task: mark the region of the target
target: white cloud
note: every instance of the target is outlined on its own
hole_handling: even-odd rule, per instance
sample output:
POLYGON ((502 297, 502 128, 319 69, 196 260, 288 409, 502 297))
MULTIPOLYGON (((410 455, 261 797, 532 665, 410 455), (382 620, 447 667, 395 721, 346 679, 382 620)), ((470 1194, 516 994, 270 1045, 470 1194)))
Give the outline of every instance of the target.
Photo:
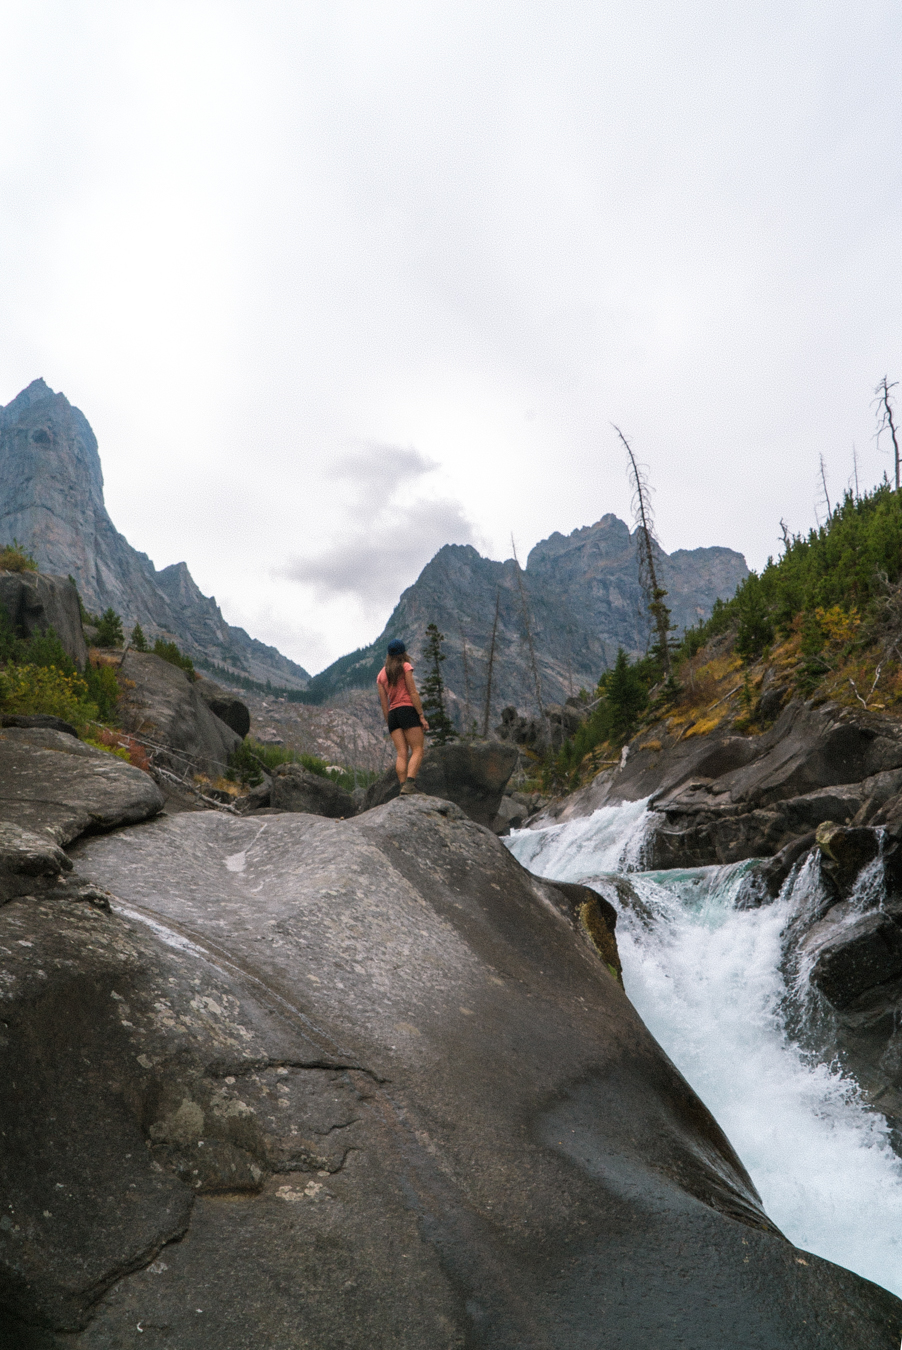
POLYGON ((419 490, 422 481, 440 467, 414 449, 375 444, 352 455, 345 455, 334 462, 331 478, 347 485, 353 499, 344 524, 338 528, 337 537, 329 546, 310 556, 291 556, 283 567, 275 569, 274 575, 311 586, 320 603, 345 594, 374 605, 392 603, 440 547, 447 543, 476 544, 476 532, 459 502, 448 498, 424 496, 419 490))

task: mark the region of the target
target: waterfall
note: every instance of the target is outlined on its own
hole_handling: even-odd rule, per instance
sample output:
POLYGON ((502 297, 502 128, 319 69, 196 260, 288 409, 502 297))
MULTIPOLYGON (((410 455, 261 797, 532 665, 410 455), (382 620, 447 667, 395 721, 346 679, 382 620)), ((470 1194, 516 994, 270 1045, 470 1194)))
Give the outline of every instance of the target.
POLYGON ((885 1119, 864 1105, 854 1084, 832 1066, 814 1062, 788 1035, 783 1016, 793 999, 781 972, 781 937, 791 911, 810 889, 813 903, 820 876, 811 864, 790 878, 777 902, 758 908, 736 907, 747 887, 749 864, 656 872, 641 872, 643 842, 652 819, 643 802, 603 808, 591 816, 542 830, 520 830, 505 840, 514 856, 537 875, 592 885, 618 907, 617 935, 626 991, 649 1029, 717 1119, 749 1171, 770 1217, 794 1244, 852 1270, 902 1296, 902 1162, 891 1148, 885 1119), (612 884, 611 874, 629 872, 628 883, 612 884))

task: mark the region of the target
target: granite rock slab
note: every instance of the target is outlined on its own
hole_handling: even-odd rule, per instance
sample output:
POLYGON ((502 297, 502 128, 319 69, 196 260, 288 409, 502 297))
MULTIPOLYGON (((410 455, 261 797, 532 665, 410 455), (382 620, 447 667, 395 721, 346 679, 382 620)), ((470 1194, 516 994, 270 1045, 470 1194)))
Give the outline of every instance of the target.
POLYGON ((16 1090, 0 1097, 8 1224, 0 1226, 2 1329, 15 1346, 97 1350, 138 1344, 192 1350, 347 1348, 554 1350, 608 1346, 623 1350, 726 1350, 895 1350, 902 1321, 902 1302, 863 1279, 795 1248, 773 1228, 729 1140, 647 1031, 591 935, 607 914, 584 887, 561 888, 527 874, 493 835, 438 798, 402 798, 346 822, 295 814, 245 818, 189 813, 81 841, 72 849, 79 871, 115 896, 111 914, 66 901, 14 900, 0 911, 4 1077, 16 1090))

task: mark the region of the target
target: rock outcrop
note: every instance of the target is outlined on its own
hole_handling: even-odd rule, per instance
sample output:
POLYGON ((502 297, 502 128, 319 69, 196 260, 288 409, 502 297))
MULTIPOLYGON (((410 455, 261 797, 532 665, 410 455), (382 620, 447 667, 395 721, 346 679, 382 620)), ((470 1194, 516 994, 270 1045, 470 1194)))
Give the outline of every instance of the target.
POLYGON ((348 818, 355 814, 355 804, 350 794, 327 778, 313 773, 297 763, 287 763, 274 768, 270 796, 271 808, 282 811, 308 813, 334 819, 348 818))
POLYGON ((85 831, 104 830, 143 820, 162 810, 163 798, 155 782, 144 772, 63 732, 48 729, 11 727, 0 730, 0 821, 64 846, 85 831))
POLYGON ((73 576, 87 608, 100 612, 112 605, 130 628, 139 621, 148 637, 174 640, 193 657, 224 665, 261 681, 299 689, 307 685, 308 672, 275 650, 225 621, 214 598, 203 597, 183 561, 158 571, 148 557, 133 548, 114 527, 104 504, 102 474, 96 438, 85 416, 60 393, 55 393, 39 378, 0 411, 0 543, 17 538, 35 557, 42 571, 73 576))
POLYGON ((84 669, 87 659, 87 650, 83 632, 76 588, 68 578, 31 572, 12 572, 0 571, 0 606, 5 610, 17 637, 26 638, 53 630, 67 654, 79 669, 84 669))
POLYGON ((768 731, 755 736, 713 732, 690 737, 642 734, 629 746, 620 765, 603 770, 588 787, 555 804, 530 824, 540 825, 588 814, 600 806, 647 797, 658 818, 646 844, 645 859, 649 867, 693 866, 732 862, 752 857, 770 857, 815 830, 823 821, 861 825, 877 819, 902 793, 902 725, 895 719, 830 703, 817 704, 791 700, 768 731))
POLYGON ((228 726, 242 739, 247 736, 252 722, 248 706, 233 693, 205 678, 194 681, 194 689, 217 718, 228 726))
POLYGON ((529 876, 491 835, 450 804, 424 797, 398 800, 349 822, 287 815, 245 820, 210 814, 183 815, 76 845, 78 868, 116 896, 112 913, 66 900, 16 899, 0 909, 0 991, 4 1223, 0 1224, 0 1296, 8 1345, 83 1350, 141 1343, 203 1348, 315 1346, 563 1350, 609 1342, 621 1349, 868 1350, 897 1343, 902 1304, 880 1288, 788 1244, 769 1224, 745 1172, 717 1125, 646 1031, 591 935, 609 936, 605 910, 585 887, 558 887, 529 876))
MULTIPOLYGON (((454 742, 441 746, 427 746, 417 780, 419 793, 455 802, 472 821, 493 828, 501 805, 503 792, 517 763, 517 750, 511 747, 492 742, 454 742)), ((360 808, 365 812, 399 796, 399 785, 394 766, 366 790, 360 808)))
POLYGON ((230 754, 241 742, 242 737, 215 714, 193 680, 181 669, 153 654, 128 650, 119 669, 127 688, 120 701, 120 717, 123 728, 144 740, 153 763, 169 768, 182 776, 201 774, 216 778, 225 772, 230 754))
MULTIPOLYGON (((497 596, 498 617, 493 668, 490 725, 506 704, 537 713, 535 687, 524 629, 523 605, 515 561, 497 562, 484 558, 471 546, 449 545, 442 548, 403 595, 380 636, 370 646, 342 658, 312 679, 308 692, 323 699, 350 688, 369 687, 384 662, 386 641, 400 635, 414 656, 424 650, 426 625, 434 621, 446 637, 444 674, 460 722, 482 724, 491 638, 497 596)), ((545 702, 561 703, 582 686, 593 689, 603 671, 613 665, 619 645, 634 655, 646 650, 647 612, 638 579, 635 537, 624 522, 610 515, 566 537, 556 533, 534 547, 521 574, 545 702)), ((716 547, 659 555, 658 564, 677 628, 685 628, 710 615, 715 599, 730 597, 748 572, 743 556, 729 549, 716 547)))

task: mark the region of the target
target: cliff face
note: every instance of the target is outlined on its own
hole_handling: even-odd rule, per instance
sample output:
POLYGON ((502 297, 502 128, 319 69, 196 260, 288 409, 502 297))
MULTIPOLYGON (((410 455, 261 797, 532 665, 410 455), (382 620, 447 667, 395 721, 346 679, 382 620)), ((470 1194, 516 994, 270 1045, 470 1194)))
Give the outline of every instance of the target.
POLYGON ((256 679, 301 689, 309 678, 307 672, 273 648, 253 639, 242 629, 227 624, 214 598, 202 596, 183 561, 158 571, 146 554, 136 551, 115 528, 104 505, 102 473, 96 438, 85 416, 39 378, 0 411, 0 541, 16 539, 33 553, 42 572, 73 576, 87 608, 100 612, 110 605, 121 615, 128 629, 139 621, 148 636, 175 640, 188 654, 230 666, 256 679))
MULTIPOLYGON (((370 647, 343 659, 317 677, 311 689, 327 694, 369 683, 381 666, 387 639, 402 636, 413 654, 422 650, 426 625, 434 620, 446 637, 444 675, 465 721, 466 711, 481 724, 485 704, 489 651, 497 596, 498 616, 492 684, 492 720, 505 704, 534 709, 537 697, 525 633, 524 606, 514 561, 498 562, 483 558, 472 546, 448 545, 440 550, 400 600, 384 630, 370 647)), ((635 537, 624 522, 612 514, 565 537, 557 532, 533 548, 520 575, 545 703, 560 701, 583 686, 590 688, 614 661, 619 645, 634 655, 646 650, 648 616, 638 577, 635 537)), ((729 597, 748 572, 743 555, 724 547, 658 553, 660 575, 677 628, 683 629, 710 615, 715 599, 729 597)))

